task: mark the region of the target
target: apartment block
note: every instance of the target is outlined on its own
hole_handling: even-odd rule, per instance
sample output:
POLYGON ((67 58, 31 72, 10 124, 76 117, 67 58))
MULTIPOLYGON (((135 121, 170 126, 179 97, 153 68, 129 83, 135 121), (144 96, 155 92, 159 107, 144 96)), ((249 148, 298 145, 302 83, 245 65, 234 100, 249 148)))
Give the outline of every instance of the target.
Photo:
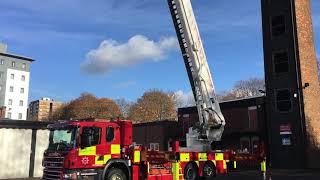
POLYGON ((39 100, 34 101, 29 104, 28 115, 28 120, 43 121, 45 121, 50 120, 54 112, 62 106, 64 104, 61 102, 55 101, 52 99, 44 97, 39 100))
POLYGON ((7 45, 0 43, 0 107, 6 107, 1 110, 5 109, 4 117, 6 118, 20 120, 26 120, 27 114, 28 95, 29 91, 30 67, 31 64, 34 60, 30 58, 18 55, 12 54, 7 52, 7 45))

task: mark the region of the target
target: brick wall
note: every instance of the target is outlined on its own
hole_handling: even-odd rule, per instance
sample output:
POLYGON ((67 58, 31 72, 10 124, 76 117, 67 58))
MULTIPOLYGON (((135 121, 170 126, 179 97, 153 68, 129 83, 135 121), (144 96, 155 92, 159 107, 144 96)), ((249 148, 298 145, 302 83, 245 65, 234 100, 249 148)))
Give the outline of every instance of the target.
POLYGON ((310 86, 302 90, 303 97, 304 113, 306 126, 307 142, 308 148, 307 146, 308 163, 309 167, 320 167, 320 104, 320 89, 319 84, 317 64, 312 25, 311 11, 310 6, 310 0, 295 0, 296 23, 297 31, 298 47, 297 47, 300 65, 301 81, 301 87, 306 83, 310 83, 310 86))

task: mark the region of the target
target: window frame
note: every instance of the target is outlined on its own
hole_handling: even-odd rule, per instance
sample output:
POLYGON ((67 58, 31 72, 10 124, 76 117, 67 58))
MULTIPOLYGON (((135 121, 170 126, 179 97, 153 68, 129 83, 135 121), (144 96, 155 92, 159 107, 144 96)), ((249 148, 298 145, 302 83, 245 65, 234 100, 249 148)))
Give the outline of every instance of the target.
POLYGON ((25 81, 26 80, 26 76, 25 75, 21 75, 21 81, 25 81))
POLYGON ((13 105, 13 99, 9 99, 8 101, 8 105, 13 105))
POLYGON ((9 92, 14 92, 14 87, 12 86, 9 87, 9 92))
POLYGON ((115 139, 115 128, 113 126, 109 126, 107 127, 106 128, 106 133, 105 131, 106 139, 105 137, 106 143, 110 143, 114 141, 115 139), (108 137, 109 128, 112 128, 113 130, 113 136, 112 140, 109 140, 108 137))
POLYGON ((10 74, 10 79, 14 80, 15 76, 14 74, 10 74))
POLYGON ((288 113, 293 111, 293 106, 292 95, 292 91, 288 88, 282 88, 280 89, 275 89, 275 104, 276 112, 281 113, 288 113), (290 109, 287 111, 280 111, 278 107, 278 101, 279 103, 277 96, 279 91, 283 91, 286 90, 289 92, 289 98, 290 96, 289 100, 282 100, 279 102, 283 101, 281 102, 286 101, 290 101, 291 107, 290 105, 290 109))
POLYGON ((19 101, 19 106, 23 106, 24 105, 24 101, 22 100, 19 101))
POLYGON ((152 151, 160 151, 160 143, 149 143, 149 149, 152 151))
POLYGON ((20 93, 23 94, 25 93, 25 88, 20 88, 20 93))
POLYGON ((290 71, 290 61, 289 63, 290 59, 288 49, 282 49, 278 50, 273 50, 272 53, 272 60, 273 70, 273 74, 276 76, 281 76, 289 73, 290 71), (288 70, 287 72, 283 72, 277 73, 276 70, 276 65, 281 64, 282 63, 276 63, 275 60, 275 55, 279 53, 284 53, 284 52, 286 53, 288 58, 287 60, 287 64, 288 70))
POLYGON ((12 61, 11 65, 12 67, 16 67, 16 62, 14 61, 12 61))
POLYGON ((8 111, 7 116, 10 120, 12 118, 12 114, 13 113, 9 112, 8 111))
POLYGON ((21 120, 23 115, 21 114, 23 113, 19 113, 18 115, 18 119, 21 120))
MULTIPOLYGON (((270 34, 272 39, 273 39, 277 38, 282 37, 287 34, 287 28, 286 21, 287 23, 286 16, 286 15, 282 13, 281 14, 275 15, 271 15, 270 18, 270 34), (284 18, 284 33, 279 35, 277 35, 275 36, 273 32, 274 27, 273 27, 272 23, 273 21, 273 17, 280 17, 278 16, 283 16, 284 18)), ((278 25, 279 26, 274 26, 276 27, 280 26, 278 25)))
MULTIPOLYGON (((96 129, 98 129, 100 131, 99 135, 99 139, 97 143, 95 144, 91 143, 93 142, 90 142, 90 146, 96 146, 101 144, 102 132, 102 128, 101 127, 97 127, 93 126, 95 127, 88 126, 84 126, 83 128, 82 126, 82 135, 84 131, 86 128, 87 128, 91 130, 96 129)), ((90 135, 94 137, 94 133, 93 135, 90 135)), ((91 139, 90 139, 90 141, 93 141, 91 139)))

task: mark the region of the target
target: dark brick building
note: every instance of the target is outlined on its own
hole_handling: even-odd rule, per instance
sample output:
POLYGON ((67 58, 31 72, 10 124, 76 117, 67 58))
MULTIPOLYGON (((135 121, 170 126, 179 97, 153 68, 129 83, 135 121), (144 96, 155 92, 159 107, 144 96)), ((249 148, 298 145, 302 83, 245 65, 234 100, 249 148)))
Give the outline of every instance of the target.
POLYGON ((262 12, 265 70, 266 92, 267 119, 270 138, 270 157, 272 167, 281 168, 291 168, 320 167, 320 92, 317 66, 312 27, 310 4, 310 0, 261 0, 262 12))
POLYGON ((133 142, 143 145, 147 146, 149 149, 158 150, 168 150, 168 143, 172 140, 176 140, 180 138, 181 136, 181 129, 179 126, 178 122, 165 120, 166 121, 160 121, 143 123, 135 124, 133 126, 133 142))
MULTIPOLYGON (((226 149, 232 149, 240 152, 259 153, 261 142, 266 140, 266 125, 265 118, 264 97, 256 97, 252 98, 243 99, 219 103, 226 120, 227 124, 224 131, 222 144, 220 144, 221 148, 226 149)), ((161 121, 137 124, 134 125, 133 134, 133 139, 135 143, 146 145, 150 148, 153 148, 159 144, 159 150, 167 150, 169 140, 180 140, 182 143, 185 139, 185 135, 188 131, 188 129, 198 123, 198 113, 196 107, 187 107, 178 109, 178 122, 170 121, 161 121)))
MULTIPOLYGON (((264 97, 254 97, 250 98, 242 99, 232 101, 222 102, 220 104, 221 109, 224 116, 226 120, 226 124, 221 143, 220 145, 222 149, 232 149, 237 151, 242 152, 246 151, 253 154, 257 153, 260 149, 261 142, 265 142, 267 138, 266 131, 265 111, 264 102, 264 97)), ((185 137, 185 135, 188 131, 189 127, 191 127, 198 123, 198 115, 196 107, 188 107, 186 108, 180 108, 178 111, 179 126, 181 127, 182 131, 182 137, 185 137)))

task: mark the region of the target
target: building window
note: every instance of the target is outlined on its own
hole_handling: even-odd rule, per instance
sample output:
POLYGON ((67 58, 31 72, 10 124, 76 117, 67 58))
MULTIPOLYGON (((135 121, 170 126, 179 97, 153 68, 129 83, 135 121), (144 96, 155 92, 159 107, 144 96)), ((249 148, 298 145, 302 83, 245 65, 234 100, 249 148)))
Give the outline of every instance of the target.
POLYGON ((23 95, 24 91, 24 88, 21 88, 20 90, 20 94, 21 92, 23 95))
POLYGON ((283 15, 278 15, 280 16, 275 16, 271 17, 271 27, 272 35, 273 37, 277 37, 282 35, 285 34, 286 30, 285 23, 285 16, 283 15))
POLYGON ((250 106, 252 107, 248 107, 248 113, 249 127, 247 128, 256 129, 258 128, 258 123, 257 125, 258 119, 257 121, 258 117, 257 106, 250 106))
POLYGON ((23 106, 23 100, 20 100, 19 103, 20 106, 23 106))
POLYGON ((10 92, 13 92, 14 91, 14 87, 12 86, 10 86, 10 92))
POLYGON ((1 59, 0 62, 1 65, 5 64, 4 63, 4 59, 1 59))
POLYGON ((274 69, 275 74, 287 73, 289 70, 289 61, 288 52, 286 51, 278 51, 273 53, 274 69))
POLYGON ((159 143, 150 143, 150 150, 153 151, 159 151, 159 143))
POLYGON ((22 69, 26 69, 26 63, 23 63, 22 65, 22 69))
POLYGON ((4 77, 3 76, 3 72, 0 72, 0 78, 4 77))
POLYGON ((291 110, 292 109, 291 94, 289 89, 283 89, 281 90, 277 90, 276 93, 276 106, 278 111, 281 112, 287 112, 291 110))
POLYGON ((22 118, 22 113, 19 113, 18 118, 20 121, 22 118))
POLYGON ((12 115, 11 112, 8 112, 7 117, 8 118, 10 119, 12 115))
POLYGON ((25 75, 22 75, 21 77, 21 81, 25 81, 25 75))
POLYGON ((15 61, 12 61, 12 67, 15 67, 15 61))
POLYGON ((12 79, 14 79, 14 74, 11 74, 10 77, 12 79))
POLYGON ((13 100, 11 99, 9 99, 8 104, 8 105, 12 105, 13 104, 13 100))

